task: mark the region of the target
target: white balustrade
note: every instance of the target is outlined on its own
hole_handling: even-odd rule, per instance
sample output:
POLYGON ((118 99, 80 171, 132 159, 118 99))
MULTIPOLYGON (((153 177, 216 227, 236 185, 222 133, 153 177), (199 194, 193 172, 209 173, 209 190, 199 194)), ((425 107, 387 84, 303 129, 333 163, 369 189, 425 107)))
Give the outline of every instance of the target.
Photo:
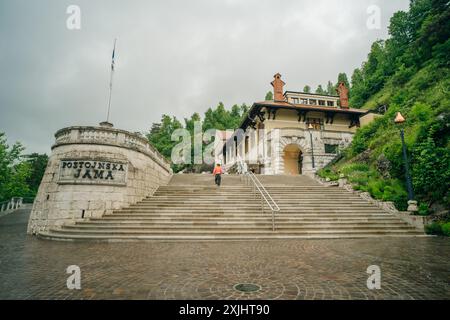
POLYGON ((125 131, 112 128, 98 127, 80 127, 76 126, 62 129, 55 134, 56 139, 55 146, 62 144, 73 143, 93 143, 117 145, 117 146, 135 149, 149 156, 159 163, 163 167, 170 171, 170 163, 142 136, 125 131))
POLYGON ((23 204, 23 198, 17 197, 15 197, 8 201, 3 202, 0 206, 0 212, 6 211, 19 209, 23 204))

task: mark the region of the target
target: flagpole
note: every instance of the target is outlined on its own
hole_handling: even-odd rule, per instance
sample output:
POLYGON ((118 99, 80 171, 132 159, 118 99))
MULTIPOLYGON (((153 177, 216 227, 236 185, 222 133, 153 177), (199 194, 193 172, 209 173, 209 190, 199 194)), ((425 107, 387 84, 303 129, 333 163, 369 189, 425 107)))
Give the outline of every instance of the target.
POLYGON ((114 66, 114 57, 115 53, 116 41, 117 39, 114 40, 114 45, 112 59, 111 67, 110 80, 109 100, 108 103, 107 120, 105 121, 109 122, 110 112, 111 103, 112 89, 113 80, 114 66))

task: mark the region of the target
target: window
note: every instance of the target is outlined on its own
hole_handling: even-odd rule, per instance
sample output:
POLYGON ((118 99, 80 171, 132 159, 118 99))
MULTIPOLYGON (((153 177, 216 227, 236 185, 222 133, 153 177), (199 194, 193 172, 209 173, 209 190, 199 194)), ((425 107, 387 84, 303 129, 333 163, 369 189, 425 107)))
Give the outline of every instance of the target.
POLYGON ((307 129, 309 126, 309 124, 311 124, 313 128, 313 130, 322 130, 323 128, 323 123, 322 119, 318 118, 307 118, 306 127, 307 129))
POLYGON ((249 151, 249 136, 245 136, 244 147, 244 154, 247 154, 249 151))
POLYGON ((298 104, 299 103, 299 99, 297 98, 292 98, 292 102, 295 104, 298 104))
POLYGON ((332 106, 330 107, 334 106, 334 102, 332 101, 327 101, 327 106, 332 106))
POLYGON ((325 106, 325 100, 320 100, 318 101, 320 106, 325 106))
POLYGON ((316 105, 317 103, 318 102, 314 99, 309 99, 309 104, 312 105, 316 105))
POLYGON ((222 164, 226 164, 227 162, 227 156, 226 149, 227 151, 226 145, 224 145, 222 150, 223 158, 224 163, 222 164))
POLYGON ((338 152, 338 145, 329 144, 325 144, 325 153, 337 154, 338 152))
POLYGON ((307 105, 308 103, 308 99, 304 98, 301 98, 301 104, 303 104, 307 105))

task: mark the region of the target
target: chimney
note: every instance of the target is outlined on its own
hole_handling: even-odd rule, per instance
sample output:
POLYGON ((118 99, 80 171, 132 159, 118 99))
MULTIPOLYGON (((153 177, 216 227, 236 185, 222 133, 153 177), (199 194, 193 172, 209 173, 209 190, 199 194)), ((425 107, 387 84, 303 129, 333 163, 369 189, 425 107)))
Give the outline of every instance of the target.
POLYGON ((274 79, 271 83, 274 89, 274 101, 284 101, 283 91, 283 87, 285 84, 281 79, 281 74, 278 73, 274 75, 274 79))
POLYGON ((344 82, 341 81, 338 86, 336 90, 337 91, 339 95, 340 105, 341 108, 347 109, 349 108, 348 101, 348 94, 349 90, 348 89, 345 85, 344 82))

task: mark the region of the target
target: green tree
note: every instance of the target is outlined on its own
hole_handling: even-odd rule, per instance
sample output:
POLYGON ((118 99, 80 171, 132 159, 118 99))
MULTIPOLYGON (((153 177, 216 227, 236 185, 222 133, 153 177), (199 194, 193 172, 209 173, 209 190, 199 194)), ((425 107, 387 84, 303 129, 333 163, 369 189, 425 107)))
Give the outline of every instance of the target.
POLYGON ((27 183, 33 195, 37 193, 38 189, 45 172, 48 161, 48 157, 47 154, 32 153, 32 154, 24 156, 26 160, 29 164, 31 169, 30 175, 27 180, 27 183))
POLYGON ((331 81, 328 81, 327 86, 326 93, 329 95, 336 95, 335 87, 333 85, 331 81))
POLYGON ((273 100, 273 95, 272 91, 268 91, 266 94, 265 99, 267 101, 269 100, 273 100))
POLYGON ((303 92, 306 93, 311 93, 311 87, 309 85, 305 85, 303 89, 303 92))
MULTIPOLYGON (((245 103, 241 105, 234 104, 228 111, 221 101, 215 108, 208 108, 204 114, 203 121, 198 113, 193 113, 191 117, 184 119, 184 128, 190 132, 191 138, 191 156, 194 156, 194 126, 195 122, 200 122, 202 132, 210 129, 225 130, 229 129, 233 130, 239 127, 244 118, 247 114, 249 108, 245 103)), ((163 115, 161 122, 157 123, 153 123, 149 133, 147 133, 147 137, 150 143, 162 154, 169 159, 171 156, 172 149, 178 142, 171 141, 171 136, 174 130, 179 128, 183 128, 182 124, 174 117, 163 115)), ((199 172, 204 171, 207 166, 202 165, 192 164, 174 165, 172 167, 175 172, 184 169, 188 171, 199 172)), ((202 147, 206 147, 207 143, 203 142, 202 147)))
POLYGON ((154 123, 149 133, 146 135, 150 143, 165 157, 170 161, 172 150, 172 148, 179 142, 171 140, 171 136, 174 131, 175 130, 183 127, 181 123, 175 117, 171 117, 164 114, 162 118, 160 123, 154 123))
POLYGON ((431 136, 425 141, 418 144, 414 149, 413 158, 412 173, 414 189, 421 199, 426 199, 431 202, 441 201, 449 196, 450 184, 450 150, 446 148, 437 147, 431 136))
POLYGON ((335 89, 340 82, 344 82, 344 83, 348 89, 350 87, 349 84, 348 79, 346 73, 339 73, 338 76, 337 83, 335 89))
POLYGON ((362 72, 360 69, 356 68, 353 73, 351 80, 352 84, 351 86, 351 90, 352 94, 349 100, 350 105, 355 108, 360 108, 369 97, 370 96, 365 86, 365 83, 362 72))
POLYGON ((317 89, 315 91, 316 94, 326 94, 326 93, 322 87, 322 85, 318 85, 317 89))
POLYGON ((203 125, 203 130, 212 129, 224 130, 229 129, 236 129, 240 124, 244 116, 248 111, 249 108, 244 104, 240 105, 233 105, 230 112, 226 108, 221 101, 215 109, 209 108, 205 113, 203 125))
POLYGON ((190 119, 185 118, 184 120, 185 122, 185 127, 191 134, 192 135, 194 131, 194 126, 195 122, 201 122, 201 120, 200 115, 196 112, 192 114, 190 119))
POLYGON ((27 183, 27 180, 31 173, 31 168, 29 163, 23 160, 22 153, 24 151, 24 147, 20 143, 16 142, 14 145, 10 146, 7 143, 6 135, 0 132, 0 201, 8 200, 13 197, 26 197, 30 195, 30 189, 27 183))

